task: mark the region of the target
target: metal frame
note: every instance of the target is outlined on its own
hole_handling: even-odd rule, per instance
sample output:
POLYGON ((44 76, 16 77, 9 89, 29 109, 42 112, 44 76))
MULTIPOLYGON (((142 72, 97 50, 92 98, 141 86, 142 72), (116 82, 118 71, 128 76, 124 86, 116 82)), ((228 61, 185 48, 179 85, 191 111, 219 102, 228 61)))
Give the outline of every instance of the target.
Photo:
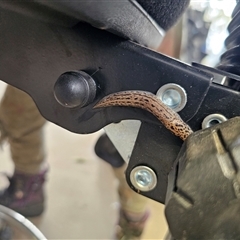
POLYGON ((27 219, 21 215, 14 211, 4 206, 0 205, 0 220, 5 221, 8 226, 17 228, 17 229, 21 230, 21 232, 25 234, 32 239, 39 240, 47 240, 45 236, 40 232, 36 226, 27 219))
POLYGON ((145 165, 154 170, 157 175, 158 183, 154 190, 142 194, 163 203, 165 201, 168 178, 169 173, 182 145, 182 141, 167 131, 151 114, 139 109, 125 108, 121 107, 101 109, 93 109, 94 105, 102 98, 111 93, 126 90, 142 90, 151 92, 155 94, 163 85, 171 83, 180 85, 186 92, 188 101, 183 110, 179 112, 183 120, 189 124, 194 131, 200 130, 203 119, 210 114, 219 113, 229 119, 240 114, 240 99, 239 92, 216 83, 215 79, 227 77, 224 72, 212 72, 199 65, 191 66, 153 51, 138 44, 123 39, 105 31, 97 29, 85 23, 80 23, 76 25, 66 27, 58 25, 51 21, 47 22, 33 18, 28 14, 3 8, 0 4, 0 33, 0 79, 30 94, 36 103, 42 115, 48 120, 73 132, 85 134, 96 131, 109 124, 128 119, 134 119, 142 122, 130 159, 127 171, 127 179, 131 187, 137 191, 132 185, 129 178, 131 170, 139 165, 145 165), (96 83, 97 87, 96 97, 92 103, 83 107, 67 108, 61 105, 54 96, 54 86, 59 76, 69 70, 80 70, 89 74, 96 83))

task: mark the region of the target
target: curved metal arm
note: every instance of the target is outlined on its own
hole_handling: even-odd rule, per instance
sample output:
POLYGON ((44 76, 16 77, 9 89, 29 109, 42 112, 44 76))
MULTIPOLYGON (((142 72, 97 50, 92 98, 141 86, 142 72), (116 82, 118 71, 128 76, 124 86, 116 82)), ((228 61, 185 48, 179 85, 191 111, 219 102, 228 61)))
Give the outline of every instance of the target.
POLYGON ((17 227, 20 231, 27 235, 28 238, 38 240, 47 240, 47 238, 40 232, 38 228, 27 219, 21 215, 12 210, 1 205, 0 206, 0 219, 4 221, 11 226, 17 227))

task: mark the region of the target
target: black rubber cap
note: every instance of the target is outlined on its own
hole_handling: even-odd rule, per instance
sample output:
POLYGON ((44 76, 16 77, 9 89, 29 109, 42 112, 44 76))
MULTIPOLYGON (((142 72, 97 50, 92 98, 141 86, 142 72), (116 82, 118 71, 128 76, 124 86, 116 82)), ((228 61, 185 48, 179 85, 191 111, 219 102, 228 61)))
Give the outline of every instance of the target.
POLYGON ((54 87, 54 95, 57 101, 63 106, 68 108, 81 107, 86 106, 91 103, 94 99, 96 95, 96 84, 94 80, 86 73, 82 71, 68 71, 70 72, 63 73, 57 80, 54 87))

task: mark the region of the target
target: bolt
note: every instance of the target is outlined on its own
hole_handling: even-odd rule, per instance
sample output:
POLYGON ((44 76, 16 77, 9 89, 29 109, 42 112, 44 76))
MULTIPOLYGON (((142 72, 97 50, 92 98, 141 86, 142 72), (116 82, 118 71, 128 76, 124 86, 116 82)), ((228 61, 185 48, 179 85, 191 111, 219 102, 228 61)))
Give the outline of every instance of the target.
POLYGON ((157 181, 157 177, 155 173, 151 168, 144 166, 138 166, 133 169, 130 174, 130 178, 131 182, 136 189, 142 191, 146 192, 152 190, 156 187, 157 181))
POLYGON ((227 118, 221 114, 212 114, 210 115, 209 115, 203 120, 202 125, 202 129, 205 129, 213 126, 220 123, 227 121, 227 118))
POLYGON ((171 83, 169 84, 163 85, 158 91, 156 95, 163 103, 172 109, 177 112, 181 111, 185 106, 187 102, 187 95, 185 91, 181 86, 176 84, 171 83))
POLYGON ((170 89, 166 90, 163 94, 162 98, 162 102, 168 106, 173 109, 177 107, 181 102, 181 96, 179 92, 177 90, 173 89, 170 89))

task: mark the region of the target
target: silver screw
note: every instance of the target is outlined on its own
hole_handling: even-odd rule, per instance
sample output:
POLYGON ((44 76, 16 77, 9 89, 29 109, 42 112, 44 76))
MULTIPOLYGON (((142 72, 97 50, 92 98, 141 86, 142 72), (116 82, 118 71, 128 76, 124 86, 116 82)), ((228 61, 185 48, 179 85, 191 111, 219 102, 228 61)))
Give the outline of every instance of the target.
POLYGON ((130 178, 131 182, 136 189, 146 192, 152 190, 156 187, 157 183, 157 177, 155 173, 151 168, 144 166, 138 166, 132 170, 130 174, 130 178))
POLYGON ((210 115, 209 115, 203 120, 202 125, 202 129, 205 129, 213 126, 220 123, 227 121, 227 118, 221 114, 212 114, 210 115))
POLYGON ((187 102, 187 95, 185 90, 179 85, 172 83, 164 85, 158 90, 158 91, 156 95, 163 103, 177 112, 181 111, 185 106, 187 102))

